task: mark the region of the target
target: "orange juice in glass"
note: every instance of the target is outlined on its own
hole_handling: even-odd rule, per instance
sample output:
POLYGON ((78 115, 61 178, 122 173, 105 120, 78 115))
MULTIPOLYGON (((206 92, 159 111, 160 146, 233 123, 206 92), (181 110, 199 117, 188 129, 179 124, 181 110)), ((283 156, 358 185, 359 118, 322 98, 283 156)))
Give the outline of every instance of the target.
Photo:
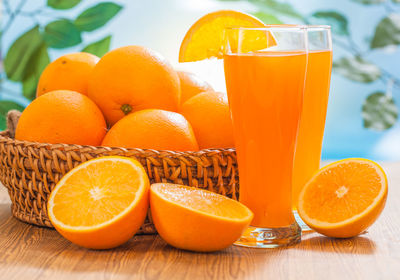
MULTIPOLYGON (((303 105, 295 155, 293 179, 293 205, 295 210, 299 194, 303 187, 313 175, 320 167, 320 162, 322 145, 328 101, 332 63, 332 46, 330 26, 307 26, 309 52, 303 105)), ((303 223, 297 214, 296 219, 303 230, 309 230, 308 226, 303 223)))
POLYGON ((225 31, 227 44, 224 57, 224 67, 228 97, 234 128, 235 143, 238 160, 240 183, 239 200, 253 211, 254 217, 251 226, 235 244, 240 246, 270 248, 293 244, 299 242, 301 238, 301 230, 294 218, 292 210, 292 182, 293 162, 298 126, 301 112, 307 61, 306 31, 304 27, 285 26, 259 28, 230 28, 225 31), (274 42, 266 42, 265 49, 260 49, 259 41, 270 40, 274 42), (258 43, 257 50, 251 52, 251 45, 253 41, 258 43))

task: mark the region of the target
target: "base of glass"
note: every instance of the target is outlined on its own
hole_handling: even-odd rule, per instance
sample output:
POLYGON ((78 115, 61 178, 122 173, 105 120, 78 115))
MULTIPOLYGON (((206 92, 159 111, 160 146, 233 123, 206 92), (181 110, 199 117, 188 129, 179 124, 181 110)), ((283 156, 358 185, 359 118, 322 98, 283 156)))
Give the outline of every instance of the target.
POLYGON ((293 210, 293 213, 296 221, 300 227, 303 232, 313 231, 312 230, 303 220, 302 220, 297 211, 298 210, 293 210))
POLYGON ((256 248, 274 248, 293 245, 299 243, 301 240, 301 229, 298 224, 295 222, 289 226, 278 228, 267 228, 251 227, 247 228, 243 234, 234 244, 238 246, 256 248))

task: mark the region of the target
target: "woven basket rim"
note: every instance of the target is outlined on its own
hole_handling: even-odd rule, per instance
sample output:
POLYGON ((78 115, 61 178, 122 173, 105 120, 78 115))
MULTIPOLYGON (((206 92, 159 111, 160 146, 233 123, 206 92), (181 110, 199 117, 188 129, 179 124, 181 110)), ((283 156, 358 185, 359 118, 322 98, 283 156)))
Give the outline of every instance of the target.
POLYGON ((116 151, 116 150, 127 153, 129 152, 138 153, 145 153, 148 155, 152 154, 157 155, 164 154, 162 155, 181 156, 189 156, 200 157, 207 154, 212 153, 223 153, 227 152, 229 153, 237 151, 235 148, 218 148, 204 149, 197 151, 182 151, 160 150, 149 149, 133 148, 114 147, 100 146, 82 145, 72 144, 59 143, 55 144, 47 143, 36 142, 21 140, 17 140, 11 137, 8 129, 4 129, 6 130, 0 131, 0 142, 6 142, 26 147, 44 148, 48 150, 63 148, 68 151, 79 150, 83 148, 94 151, 98 149, 102 149, 110 151, 116 151))

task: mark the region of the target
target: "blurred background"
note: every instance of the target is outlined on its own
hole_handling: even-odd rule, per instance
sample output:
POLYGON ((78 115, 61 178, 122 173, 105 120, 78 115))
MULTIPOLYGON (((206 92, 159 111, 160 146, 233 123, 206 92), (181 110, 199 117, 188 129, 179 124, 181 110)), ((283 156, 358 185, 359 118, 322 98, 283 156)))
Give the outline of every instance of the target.
POLYGON ((332 26, 334 43, 334 64, 323 150, 323 159, 338 159, 348 157, 362 157, 378 160, 400 160, 400 125, 398 119, 400 88, 400 0, 287 0, 238 0, 234 1, 216 0, 123 0, 107 1, 83 0, 1 0, 1 51, 0 130, 5 128, 4 113, 13 108, 21 110, 34 98, 36 84, 41 72, 48 63, 63 54, 82 50, 101 56, 110 49, 126 45, 144 45, 160 52, 177 68, 194 72, 206 80, 218 91, 225 91, 222 61, 212 59, 207 61, 179 64, 178 59, 179 46, 186 32, 193 22, 206 13, 221 9, 232 9, 253 14, 269 24, 284 23, 328 24, 332 26))

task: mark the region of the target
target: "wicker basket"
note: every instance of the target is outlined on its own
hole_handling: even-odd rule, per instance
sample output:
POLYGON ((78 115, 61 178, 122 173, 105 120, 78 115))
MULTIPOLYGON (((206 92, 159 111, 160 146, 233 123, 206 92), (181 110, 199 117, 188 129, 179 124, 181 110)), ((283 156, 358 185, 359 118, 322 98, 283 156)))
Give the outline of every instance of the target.
MULTIPOLYGON (((167 182, 183 184, 206 189, 237 199, 238 195, 238 178, 236 156, 235 149, 221 149, 203 150, 196 152, 179 152, 87 146, 61 144, 50 144, 13 140, 13 130, 15 123, 9 121, 8 130, 0 132, 0 180, 7 189, 12 202, 11 210, 13 215, 20 220, 32 224, 41 226, 52 227, 47 215, 46 207, 48 196, 55 185, 65 173, 81 163, 96 157, 116 155, 131 157, 137 159, 145 168, 151 183, 160 182, 167 182)), ((151 234, 156 232, 149 214, 139 233, 151 234)))

